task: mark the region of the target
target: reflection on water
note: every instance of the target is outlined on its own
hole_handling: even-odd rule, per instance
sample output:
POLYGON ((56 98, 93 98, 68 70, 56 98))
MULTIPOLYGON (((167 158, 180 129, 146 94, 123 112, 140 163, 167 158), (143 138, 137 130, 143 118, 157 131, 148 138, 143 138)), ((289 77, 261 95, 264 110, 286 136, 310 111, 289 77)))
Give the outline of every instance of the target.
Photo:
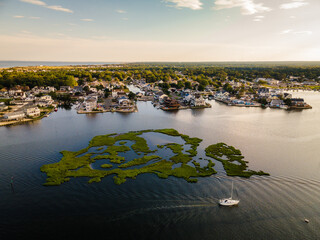
MULTIPOLYGON (((312 105, 313 109, 300 112, 270 109, 230 107, 211 101, 212 109, 166 112, 155 109, 150 103, 138 102, 139 113, 130 114, 109 113, 92 115, 79 115, 74 111, 61 110, 40 121, 23 125, 0 128, 0 239, 23 239, 29 236, 39 236, 51 239, 74 237, 110 236, 125 237, 129 239, 280 239, 320 239, 320 208, 320 161, 318 154, 320 139, 320 126, 317 121, 320 117, 320 97, 318 93, 293 93, 303 98, 312 105), (205 140, 201 143, 198 157, 205 159, 203 148, 213 143, 224 142, 241 149, 252 170, 263 170, 271 173, 271 177, 254 177, 250 179, 230 178, 226 176, 221 164, 217 163, 215 167, 219 174, 212 177, 200 179, 197 184, 190 184, 173 177, 163 180, 151 174, 139 175, 136 180, 128 179, 126 183, 119 186, 115 185, 111 176, 104 179, 100 183, 88 184, 88 178, 76 178, 58 187, 43 187, 46 177, 39 169, 42 165, 60 161, 62 150, 77 151, 87 146, 90 139, 96 135, 137 130, 159 128, 173 128, 192 137, 199 137, 205 140), (230 196, 230 187, 233 180, 235 188, 235 194, 242 200, 237 208, 222 208, 218 206, 217 199, 230 196), (14 195, 10 182, 14 175, 14 195), (305 224, 303 218, 308 218, 311 223, 305 224)), ((146 136, 148 143, 156 145, 158 140, 155 134, 153 137, 146 136)))

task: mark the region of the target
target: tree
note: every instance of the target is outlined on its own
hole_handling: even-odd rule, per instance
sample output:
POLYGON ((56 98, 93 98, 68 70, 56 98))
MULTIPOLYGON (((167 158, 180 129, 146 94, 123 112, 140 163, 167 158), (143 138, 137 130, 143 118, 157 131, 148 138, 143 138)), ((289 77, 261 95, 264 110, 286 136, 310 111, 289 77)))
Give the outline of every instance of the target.
POLYGON ((101 85, 96 86, 97 91, 98 90, 100 90, 104 89, 104 86, 100 84, 101 85))
POLYGON ((107 87, 104 91, 105 98, 107 98, 111 95, 112 91, 110 91, 107 87))
POLYGON ((192 87, 192 86, 190 81, 186 81, 185 84, 185 88, 187 89, 191 89, 192 87))
POLYGON ((232 86, 228 83, 226 83, 223 87, 223 89, 227 92, 232 93, 233 91, 233 90, 232 86))
POLYGON ((205 89, 203 85, 199 85, 198 87, 198 91, 204 91, 205 89))
POLYGON ((83 88, 83 92, 84 90, 87 94, 90 90, 91 89, 87 86, 86 86, 84 87, 83 88))
POLYGON ((67 76, 66 85, 69 86, 73 87, 78 85, 77 81, 75 80, 74 76, 69 76, 71 75, 67 76))
POLYGON ((177 88, 180 89, 184 88, 185 85, 183 81, 178 81, 177 88))
POLYGON ((292 100, 290 98, 286 98, 285 100, 284 98, 284 102, 287 106, 291 106, 292 104, 292 100))
POLYGON ((130 94, 129 92, 128 96, 130 100, 134 100, 136 96, 136 94, 130 91, 130 94))

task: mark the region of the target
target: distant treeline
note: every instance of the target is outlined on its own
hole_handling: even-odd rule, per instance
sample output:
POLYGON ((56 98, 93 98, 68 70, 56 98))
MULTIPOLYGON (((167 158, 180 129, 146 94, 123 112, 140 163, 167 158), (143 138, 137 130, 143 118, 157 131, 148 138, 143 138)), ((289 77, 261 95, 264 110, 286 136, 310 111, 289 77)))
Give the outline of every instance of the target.
POLYGON ((102 67, 92 68, 69 67, 63 68, 47 68, 43 67, 15 68, 0 70, 0 88, 11 88, 17 85, 26 86, 32 88, 36 86, 53 86, 58 89, 62 86, 74 86, 83 84, 86 81, 102 80, 109 81, 113 80, 117 81, 121 81, 137 79, 137 80, 144 79, 149 83, 161 80, 165 82, 172 80, 177 80, 180 87, 185 85, 189 79, 199 82, 201 86, 205 87, 206 85, 211 84, 219 86, 227 77, 231 80, 245 79, 250 81, 259 77, 270 78, 274 78, 280 80, 286 80, 288 76, 300 77, 301 81, 307 79, 319 81, 320 71, 320 64, 303 64, 293 63, 286 65, 271 63, 170 63, 152 63, 142 64, 129 64, 118 66, 111 66, 107 69, 102 67))

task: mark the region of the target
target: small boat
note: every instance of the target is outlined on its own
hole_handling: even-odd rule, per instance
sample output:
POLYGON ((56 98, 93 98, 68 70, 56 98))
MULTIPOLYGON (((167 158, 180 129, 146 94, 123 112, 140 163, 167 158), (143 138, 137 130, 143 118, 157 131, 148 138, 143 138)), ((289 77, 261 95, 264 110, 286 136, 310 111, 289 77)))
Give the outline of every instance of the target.
POLYGON ((304 219, 305 222, 308 223, 309 223, 309 220, 308 219, 304 219))
POLYGON ((219 201, 219 205, 224 206, 235 206, 239 204, 240 200, 238 200, 232 199, 233 191, 233 183, 232 181, 231 197, 229 198, 220 199, 219 201))

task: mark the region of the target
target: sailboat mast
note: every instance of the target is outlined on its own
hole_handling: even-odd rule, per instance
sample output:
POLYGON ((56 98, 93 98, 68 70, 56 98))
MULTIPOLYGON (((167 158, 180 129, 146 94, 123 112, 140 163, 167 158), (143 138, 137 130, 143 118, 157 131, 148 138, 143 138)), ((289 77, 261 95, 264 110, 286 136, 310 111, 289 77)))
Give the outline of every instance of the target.
POLYGON ((231 198, 232 200, 233 190, 233 183, 232 181, 232 187, 231 194, 231 198))

